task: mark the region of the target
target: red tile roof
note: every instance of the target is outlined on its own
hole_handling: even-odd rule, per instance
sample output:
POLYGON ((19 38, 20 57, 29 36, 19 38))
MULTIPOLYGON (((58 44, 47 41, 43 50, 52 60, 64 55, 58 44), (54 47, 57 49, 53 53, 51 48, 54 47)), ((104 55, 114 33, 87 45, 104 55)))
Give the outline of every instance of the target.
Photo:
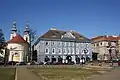
POLYGON ((97 41, 116 41, 120 40, 120 36, 100 36, 96 37, 91 39, 91 40, 96 42, 97 41))
POLYGON ((17 34, 14 38, 8 41, 8 43, 29 43, 27 42, 23 39, 24 38, 20 36, 22 35, 17 34))

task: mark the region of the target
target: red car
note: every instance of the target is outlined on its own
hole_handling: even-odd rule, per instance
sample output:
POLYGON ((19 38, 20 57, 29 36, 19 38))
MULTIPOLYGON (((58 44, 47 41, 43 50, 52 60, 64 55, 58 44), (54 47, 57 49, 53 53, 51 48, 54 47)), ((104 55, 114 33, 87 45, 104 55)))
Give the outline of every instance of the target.
POLYGON ((120 66, 120 59, 118 62, 118 66, 120 66))

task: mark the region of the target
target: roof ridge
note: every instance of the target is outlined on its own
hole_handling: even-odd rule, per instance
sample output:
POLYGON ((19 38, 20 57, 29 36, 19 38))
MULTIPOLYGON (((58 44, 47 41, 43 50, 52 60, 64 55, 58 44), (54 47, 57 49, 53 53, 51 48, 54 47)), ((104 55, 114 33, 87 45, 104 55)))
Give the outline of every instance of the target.
POLYGON ((24 39, 20 34, 16 34, 16 36, 7 42, 10 43, 28 43, 28 42, 24 40, 24 39))

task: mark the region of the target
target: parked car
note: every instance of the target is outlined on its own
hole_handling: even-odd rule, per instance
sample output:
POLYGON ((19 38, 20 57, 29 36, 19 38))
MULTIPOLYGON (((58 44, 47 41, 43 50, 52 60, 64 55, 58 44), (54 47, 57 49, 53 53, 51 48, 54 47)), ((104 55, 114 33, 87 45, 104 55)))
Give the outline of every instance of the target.
POLYGON ((9 61, 8 64, 9 65, 16 65, 17 62, 13 61, 9 61))
POLYGON ((26 65, 26 63, 24 62, 20 62, 19 65, 26 65))
POLYGON ((120 59, 118 62, 118 66, 120 66, 120 59))
POLYGON ((4 65, 4 62, 0 62, 0 65, 4 65))
POLYGON ((39 62, 39 65, 43 65, 44 63, 43 62, 39 62))
POLYGON ((45 65, 51 65, 53 63, 49 62, 46 62, 45 65))

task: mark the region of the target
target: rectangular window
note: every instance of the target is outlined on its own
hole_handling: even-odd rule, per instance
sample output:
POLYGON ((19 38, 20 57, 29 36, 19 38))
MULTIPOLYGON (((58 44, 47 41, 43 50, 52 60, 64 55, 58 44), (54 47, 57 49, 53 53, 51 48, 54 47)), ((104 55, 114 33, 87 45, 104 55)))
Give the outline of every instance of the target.
POLYGON ((68 53, 70 53, 70 48, 68 48, 68 53))
POLYGON ((66 49, 65 47, 63 50, 64 55, 65 54, 67 54, 66 49))
POLYGON ((55 54, 55 48, 53 48, 52 51, 53 54, 55 54))
POLYGON ((79 47, 79 43, 76 43, 76 47, 79 47))
POLYGON ((56 45, 55 44, 54 40, 53 42, 52 40, 52 46, 56 45))
POLYGON ((71 54, 71 50, 72 49, 68 48, 68 54, 71 54))
POLYGON ((74 42, 73 43, 72 41, 71 46, 74 46, 74 42))
POLYGON ((47 42, 45 42, 45 46, 48 46, 50 44, 47 42))
POLYGON ((59 55, 60 54, 62 53, 60 47, 58 50, 59 55))
POLYGON ((72 54, 74 54, 74 48, 72 48, 71 51, 72 54))
POLYGON ((68 46, 71 46, 71 42, 68 42, 68 46))
POLYGON ((96 46, 99 46, 99 44, 98 42, 96 46))
POLYGON ((77 47, 76 52, 76 54, 79 54, 79 49, 77 47))
POLYGON ((58 42, 58 46, 61 46, 62 44, 62 42, 58 42))
POLYGON ((49 49, 47 47, 45 50, 45 54, 49 54, 49 49))

